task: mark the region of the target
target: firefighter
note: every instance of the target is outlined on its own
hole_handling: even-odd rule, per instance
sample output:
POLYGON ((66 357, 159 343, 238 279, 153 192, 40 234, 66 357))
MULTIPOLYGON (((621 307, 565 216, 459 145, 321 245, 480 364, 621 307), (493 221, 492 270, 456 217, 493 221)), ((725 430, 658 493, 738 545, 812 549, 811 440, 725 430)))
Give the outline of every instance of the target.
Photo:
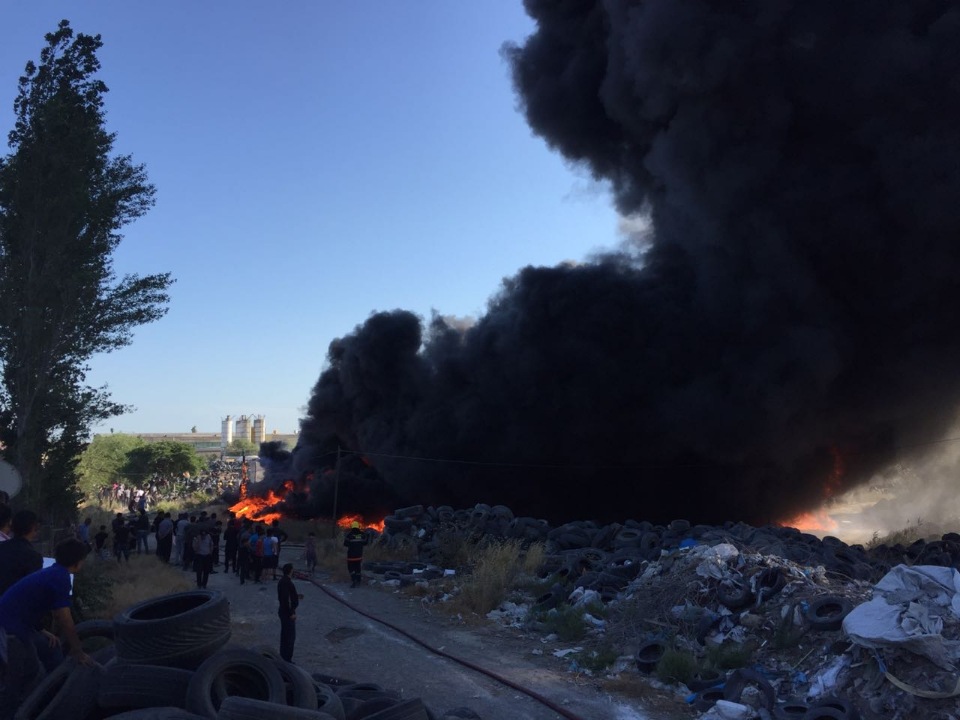
POLYGON ((344 544, 347 548, 347 561, 348 571, 351 577, 351 588, 359 587, 361 580, 361 569, 362 563, 363 547, 368 544, 368 537, 360 528, 359 522, 355 521, 351 523, 351 529, 347 532, 344 540, 344 544))

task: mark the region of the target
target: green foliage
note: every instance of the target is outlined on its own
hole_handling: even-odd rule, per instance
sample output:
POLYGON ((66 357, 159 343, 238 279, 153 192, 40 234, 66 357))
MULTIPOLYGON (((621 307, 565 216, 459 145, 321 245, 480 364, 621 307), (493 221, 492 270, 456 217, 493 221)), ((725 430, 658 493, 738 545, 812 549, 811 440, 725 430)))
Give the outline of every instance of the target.
POLYGON ((727 670, 745 667, 750 663, 753 656, 753 649, 749 645, 737 643, 724 643, 718 646, 709 647, 707 653, 708 666, 721 670, 727 670))
POLYGON ((564 604, 548 611, 541 617, 545 632, 555 634, 562 642, 574 642, 582 640, 585 636, 588 628, 587 623, 583 618, 584 612, 582 608, 564 604))
POLYGON ((231 456, 252 455, 259 451, 259 446, 251 440, 244 438, 234 438, 228 445, 226 449, 226 454, 231 456))
POLYGON ((697 670, 697 660, 691 653, 673 649, 667 649, 657 664, 654 672, 661 681, 668 683, 679 683, 688 684, 697 670))
POLYGON ((123 470, 128 460, 128 455, 132 450, 145 445, 144 441, 136 436, 119 433, 106 435, 97 435, 82 453, 79 462, 78 469, 80 476, 80 488, 89 497, 93 497, 99 487, 125 481, 123 470))
POLYGON ((115 277, 111 258, 122 239, 120 229, 146 212, 153 203, 154 190, 142 166, 134 164, 129 156, 112 156, 114 137, 104 129, 103 97, 108 88, 98 78, 100 37, 74 33, 67 20, 61 22, 56 32, 48 34, 38 64, 27 62, 14 105, 15 125, 8 138, 11 153, 0 159, 0 375, 0 439, 5 457, 18 467, 24 479, 24 501, 57 513, 75 511, 78 458, 92 426, 127 409, 111 400, 105 388, 91 388, 85 384, 90 358, 130 344, 134 327, 157 320, 165 313, 171 279, 168 274, 115 277))
POLYGON ((593 673, 597 673, 601 672, 615 663, 619 656, 619 654, 614 646, 607 641, 598 647, 588 652, 583 653, 578 656, 578 663, 583 667, 593 673))
POLYGON ((145 443, 128 451, 126 463, 122 467, 122 474, 133 482, 139 482, 152 475, 157 474, 171 479, 187 474, 193 475, 198 473, 204 468, 205 463, 192 446, 181 442, 166 440, 153 443, 145 443))

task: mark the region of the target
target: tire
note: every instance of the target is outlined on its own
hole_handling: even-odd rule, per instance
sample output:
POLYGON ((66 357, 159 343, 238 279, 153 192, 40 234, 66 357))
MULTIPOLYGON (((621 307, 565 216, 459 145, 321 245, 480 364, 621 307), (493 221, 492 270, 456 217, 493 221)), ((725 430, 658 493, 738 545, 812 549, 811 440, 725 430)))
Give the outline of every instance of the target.
POLYGON ((809 709, 803 717, 803 720, 852 720, 848 715, 832 707, 814 707, 809 709))
POLYGON ((345 712, 342 702, 333 689, 329 686, 321 683, 315 682, 314 687, 317 700, 317 709, 328 714, 336 720, 345 720, 345 712))
POLYGON ((397 509, 393 512, 393 517, 401 519, 410 519, 412 520, 419 517, 424 514, 424 509, 423 505, 416 505, 397 509))
POLYGON ((82 666, 72 659, 67 659, 45 677, 23 701, 14 716, 14 720, 72 720, 85 717, 95 707, 101 670, 100 666, 82 666))
POLYGON ((639 542, 639 546, 642 556, 648 560, 654 560, 660 556, 662 545, 660 536, 655 532, 647 532, 642 535, 639 542))
POLYGON ((327 713, 282 705, 255 699, 237 696, 231 696, 224 699, 216 716, 217 720, 331 720, 331 716, 327 713))
POLYGON ((773 597, 781 591, 786 584, 786 577, 780 568, 767 568, 762 570, 757 579, 757 593, 758 599, 762 602, 767 600, 773 597))
POLYGON ((341 699, 356 699, 361 701, 365 701, 385 695, 391 696, 398 700, 400 695, 385 690, 379 685, 372 683, 357 683, 352 685, 339 688, 335 691, 341 699))
POLYGON ((315 682, 325 685, 335 690, 339 688, 345 687, 358 684, 355 681, 334 676, 331 676, 320 673, 312 673, 311 676, 315 682))
POLYGON ((648 674, 652 672, 666 651, 666 644, 661 640, 657 639, 653 639, 645 642, 640 645, 635 655, 635 662, 638 669, 641 673, 648 674))
POLYGON ((392 516, 386 516, 383 521, 384 523, 385 529, 391 533, 402 533, 409 532, 413 524, 412 520, 408 518, 400 518, 390 515, 392 516))
POLYGON ((773 708, 773 717, 777 720, 803 720, 810 708, 809 705, 801 700, 790 700, 773 708))
POLYGON ((835 631, 841 628, 843 620, 852 611, 852 603, 844 597, 832 595, 826 595, 813 599, 806 609, 805 616, 812 630, 835 631))
POLYGON ((819 720, 822 718, 837 718, 841 720, 860 720, 860 714, 856 707, 850 702, 842 698, 834 696, 827 696, 819 699, 811 703, 807 714, 803 720, 819 720))
POLYGON ((286 705, 314 711, 318 709, 318 698, 312 677, 306 671, 295 665, 280 659, 273 661, 275 666, 280 672, 285 684, 286 692, 286 705))
POLYGON ((688 689, 694 692, 698 692, 721 685, 726 681, 726 674, 714 669, 701 669, 696 672, 687 684, 688 689))
POLYGON ((724 686, 724 699, 733 702, 739 702, 743 691, 747 685, 755 685, 760 692, 767 710, 771 710, 776 702, 776 694, 770 683, 760 674, 752 670, 742 668, 733 671, 728 678, 724 686))
POLYGON ((233 649, 216 653, 200 665, 189 682, 186 695, 186 709, 197 714, 211 719, 215 718, 222 703, 228 696, 240 696, 278 704, 285 707, 286 691, 282 676, 272 661, 253 651, 244 649, 233 649))
POLYGON ((114 663, 105 669, 101 679, 98 694, 98 705, 102 708, 113 708, 132 709, 165 706, 186 708, 186 690, 193 673, 184 669, 125 663, 114 663))
POLYGON ((109 620, 88 620, 77 624, 75 627, 78 637, 81 642, 89 638, 104 638, 113 640, 115 635, 114 626, 113 622, 109 620))
POLYGON ((229 641, 230 635, 229 603, 220 591, 196 590, 163 596, 135 604, 116 616, 114 623, 117 656, 127 662, 194 669, 229 641))
POLYGON ((366 716, 365 720, 428 720, 428 715, 425 707, 420 698, 412 698, 404 701, 401 701, 386 709, 366 716))
POLYGON ((718 601, 728 609, 734 611, 744 608, 752 602, 754 598, 753 594, 748 585, 737 579, 729 579, 721 581, 716 590, 718 601))
POLYGON ((110 720, 206 720, 201 716, 187 711, 181 708, 171 707, 163 706, 165 707, 158 707, 138 709, 109 716, 110 720))

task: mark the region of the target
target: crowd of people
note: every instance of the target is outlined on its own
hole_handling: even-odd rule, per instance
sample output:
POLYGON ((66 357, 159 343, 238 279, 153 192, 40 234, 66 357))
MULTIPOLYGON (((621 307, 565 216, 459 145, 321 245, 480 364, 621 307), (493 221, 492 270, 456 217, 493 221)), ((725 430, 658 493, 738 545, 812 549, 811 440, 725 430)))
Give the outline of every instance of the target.
MULTIPOLYGON (((27 691, 64 659, 64 648, 79 664, 93 663, 79 642, 71 614, 72 576, 81 569, 90 554, 98 562, 129 563, 131 554, 154 554, 163 562, 195 573, 197 588, 206 588, 212 573, 233 573, 240 585, 276 580, 281 630, 280 655, 291 663, 296 633, 296 610, 302 597, 292 583, 293 563, 279 564, 288 536, 277 521, 266 524, 239 517, 228 511, 219 518, 216 512, 203 511, 196 514, 156 511, 151 518, 143 504, 130 513, 117 512, 109 524, 95 527, 90 516, 70 531, 70 536, 55 545, 53 563, 45 567, 44 558, 34 546, 40 531, 40 518, 30 510, 13 511, 0 492, 0 720, 9 720, 27 691)), ((363 549, 368 539, 355 522, 344 540, 353 588, 359 584, 363 549)), ((303 556, 308 572, 313 573, 317 564, 317 538, 313 532, 305 539, 303 556)))

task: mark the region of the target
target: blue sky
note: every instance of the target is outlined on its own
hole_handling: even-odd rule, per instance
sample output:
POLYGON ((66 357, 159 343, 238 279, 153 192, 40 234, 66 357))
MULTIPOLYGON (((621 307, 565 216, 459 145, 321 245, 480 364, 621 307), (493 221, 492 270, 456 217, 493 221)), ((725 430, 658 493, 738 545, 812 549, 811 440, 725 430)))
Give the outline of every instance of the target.
POLYGON ((534 29, 519 0, 473 3, 433 0, 410 2, 136 2, 100 0, 93 2, 3 3, 0 7, 0 128, 5 136, 12 124, 17 79, 27 59, 38 59, 44 36, 66 17, 76 31, 103 35, 101 76, 110 88, 106 101, 108 129, 118 134, 116 149, 145 164, 158 191, 156 208, 127 229, 115 262, 118 274, 171 271, 176 279, 167 317, 137 331, 132 346, 95 359, 89 381, 108 385, 115 399, 137 409, 104 425, 119 431, 217 431, 224 415, 266 414, 268 431, 292 432, 325 361, 328 344, 378 311, 405 308, 428 318, 433 309, 445 315, 480 315, 502 280, 524 266, 576 261, 617 242, 617 216, 604 189, 533 136, 519 111, 499 49, 504 41, 520 41, 534 29))

